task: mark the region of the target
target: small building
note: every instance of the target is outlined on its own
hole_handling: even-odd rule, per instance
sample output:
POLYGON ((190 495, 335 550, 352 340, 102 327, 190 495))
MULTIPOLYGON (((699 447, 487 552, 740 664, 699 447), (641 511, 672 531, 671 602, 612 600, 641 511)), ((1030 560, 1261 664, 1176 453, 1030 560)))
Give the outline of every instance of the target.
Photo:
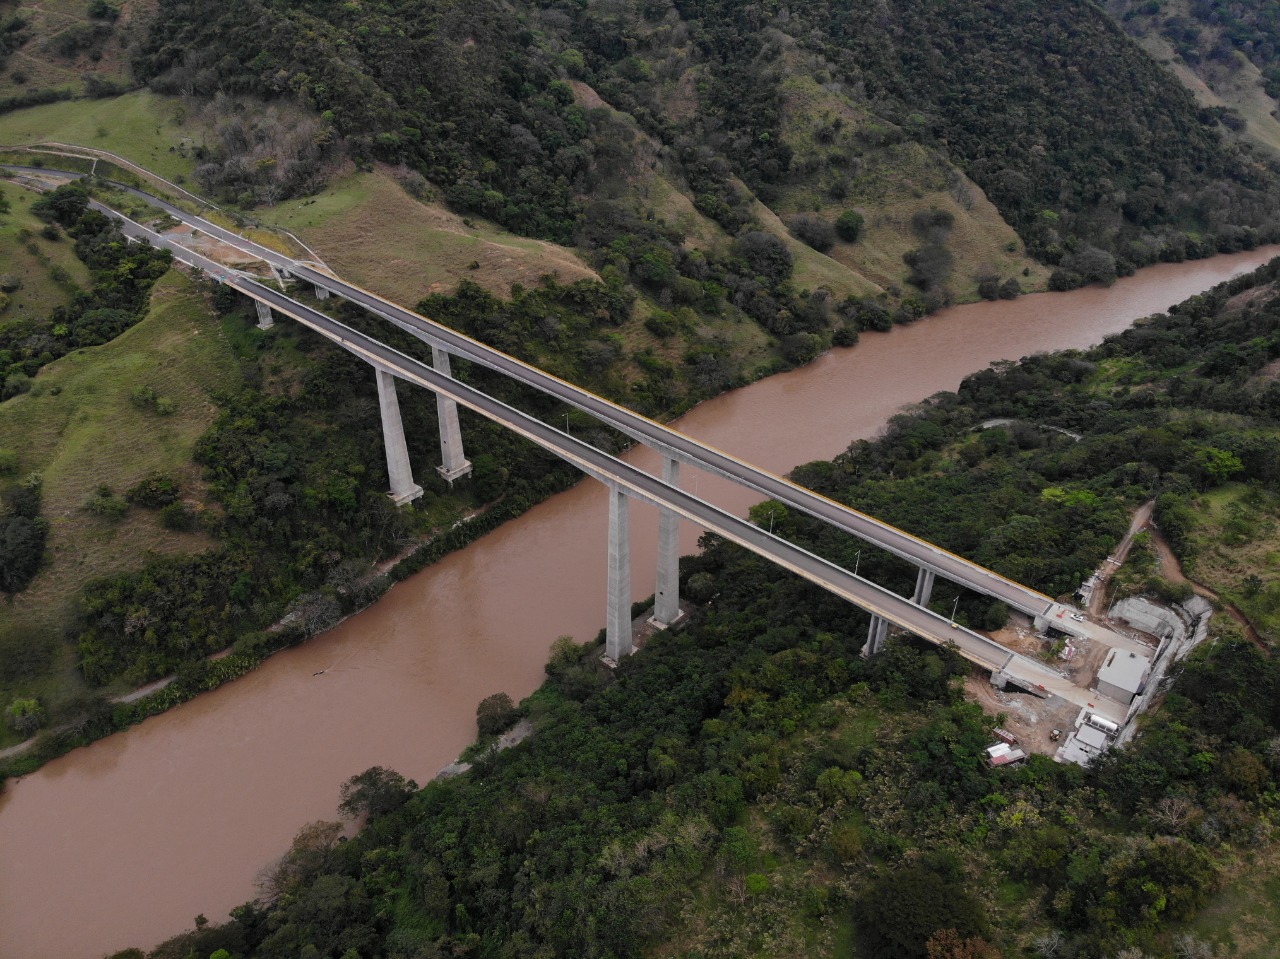
POLYGON ((1109 739, 1106 732, 1093 726, 1086 724, 1077 729, 1074 735, 1077 741, 1083 746, 1096 753, 1100 753, 1109 747, 1109 739))
POLYGON ((1014 748, 1006 743, 1002 742, 986 748, 989 764, 994 767, 1013 764, 1026 759, 1026 753, 1020 749, 1014 748))
POLYGON ((1123 705, 1129 705, 1138 693, 1142 691, 1151 663, 1150 658, 1136 653, 1113 649, 1100 669, 1097 676, 1097 688, 1099 693, 1123 705))
POLYGON ((1086 767, 1098 756, 1108 748, 1110 741, 1107 733, 1086 723, 1081 725, 1069 735, 1055 757, 1059 762, 1069 762, 1086 767))

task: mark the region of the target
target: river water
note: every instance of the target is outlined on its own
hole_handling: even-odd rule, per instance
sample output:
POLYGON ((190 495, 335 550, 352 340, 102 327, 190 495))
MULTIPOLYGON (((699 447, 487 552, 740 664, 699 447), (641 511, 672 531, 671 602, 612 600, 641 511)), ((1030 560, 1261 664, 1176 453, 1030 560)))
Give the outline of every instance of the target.
MULTIPOLYGON (((389 766, 423 783, 474 739, 476 702, 499 690, 520 699, 538 686, 550 643, 561 634, 590 639, 604 623, 607 514, 603 487, 587 480, 393 588, 378 604, 303 646, 278 654, 254 673, 132 729, 83 748, 10 785, 0 800, 0 956, 4 959, 88 959, 129 946, 148 947, 190 926, 198 913, 217 921, 255 893, 254 880, 308 820, 335 819, 339 783, 373 765, 389 766)), ((855 348, 832 351, 804 369, 773 377, 703 404, 680 420, 678 429, 776 473, 840 452, 854 439, 871 437, 897 409, 957 384, 992 361, 1065 348, 1081 348, 1280 253, 1280 246, 1146 270, 1113 286, 957 307, 885 334, 866 333, 855 348)), ((630 513, 634 596, 653 593, 657 511, 635 503, 630 513)), ((686 467, 683 486, 740 514, 758 497, 686 467)), ((692 552, 699 531, 685 523, 681 546, 692 552)), ((656 471, 656 457, 639 450, 634 462, 656 471)))

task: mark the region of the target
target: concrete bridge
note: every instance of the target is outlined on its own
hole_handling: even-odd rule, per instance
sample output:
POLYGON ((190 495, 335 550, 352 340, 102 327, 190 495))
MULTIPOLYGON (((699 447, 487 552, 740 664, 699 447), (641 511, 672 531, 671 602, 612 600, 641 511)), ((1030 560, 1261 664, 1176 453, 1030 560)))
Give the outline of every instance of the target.
MULTIPOLYGON (((437 397, 442 453, 441 476, 451 482, 469 473, 457 417, 458 403, 501 424, 569 462, 610 488, 609 583, 606 654, 616 661, 631 651, 627 501, 635 497, 660 508, 660 533, 654 621, 668 626, 678 618, 678 528, 681 517, 771 560, 869 612, 872 618, 864 654, 879 651, 892 624, 941 645, 954 645, 968 660, 1024 686, 1085 703, 1088 694, 1042 663, 1020 655, 927 609, 937 575, 1001 600, 1045 623, 1056 611, 1050 598, 927 542, 764 471, 559 379, 314 267, 261 246, 149 194, 125 189, 195 228, 268 263, 278 274, 310 284, 322 300, 332 293, 352 301, 432 346, 431 365, 407 356, 259 282, 208 259, 95 202, 94 207, 120 221, 126 235, 171 250, 177 259, 200 269, 255 301, 261 327, 271 326, 275 312, 290 317, 364 359, 374 369, 378 389, 392 499, 402 505, 423 494, 412 475, 398 406, 396 378, 433 390, 437 397), (686 463, 720 475, 827 522, 915 564, 919 571, 912 598, 901 597, 686 493, 678 487, 679 466, 686 463), (451 378, 449 355, 463 356, 558 398, 660 452, 664 466, 659 479, 451 378)), ((25 172, 48 177, 52 171, 31 168, 25 172)))

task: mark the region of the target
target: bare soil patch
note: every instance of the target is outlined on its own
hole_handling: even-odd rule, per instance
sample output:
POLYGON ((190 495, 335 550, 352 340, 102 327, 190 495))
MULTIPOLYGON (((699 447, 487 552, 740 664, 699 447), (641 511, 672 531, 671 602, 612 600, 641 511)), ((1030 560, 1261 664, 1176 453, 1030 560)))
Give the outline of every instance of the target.
POLYGON ((1055 696, 1045 700, 1029 694, 1000 691, 991 686, 987 672, 974 672, 965 681, 966 697, 979 704, 988 715, 1004 715, 1002 726, 1016 736, 1023 751, 1052 755, 1061 744, 1050 739, 1053 728, 1065 731, 1072 727, 1079 712, 1079 706, 1055 696))

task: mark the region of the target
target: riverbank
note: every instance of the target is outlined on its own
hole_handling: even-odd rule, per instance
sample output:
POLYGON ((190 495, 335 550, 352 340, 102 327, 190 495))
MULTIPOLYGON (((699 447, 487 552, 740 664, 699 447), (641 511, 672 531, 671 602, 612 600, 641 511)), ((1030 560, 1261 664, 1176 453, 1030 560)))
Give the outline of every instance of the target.
MULTIPOLYGON (((78 720, 43 732, 0 753, 0 793, 7 779, 28 775, 51 760, 133 726, 245 675, 276 654, 311 637, 293 630, 290 616, 286 616, 263 633, 277 640, 254 643, 251 651, 238 651, 236 646, 223 650, 183 670, 116 697, 103 698, 99 707, 78 720)), ((377 602, 393 584, 411 576, 454 551, 467 546, 508 519, 520 515, 533 503, 523 498, 509 498, 473 512, 444 531, 427 538, 410 551, 387 563, 375 564, 375 580, 385 580, 382 589, 367 591, 370 601, 347 614, 333 628, 377 602)))

